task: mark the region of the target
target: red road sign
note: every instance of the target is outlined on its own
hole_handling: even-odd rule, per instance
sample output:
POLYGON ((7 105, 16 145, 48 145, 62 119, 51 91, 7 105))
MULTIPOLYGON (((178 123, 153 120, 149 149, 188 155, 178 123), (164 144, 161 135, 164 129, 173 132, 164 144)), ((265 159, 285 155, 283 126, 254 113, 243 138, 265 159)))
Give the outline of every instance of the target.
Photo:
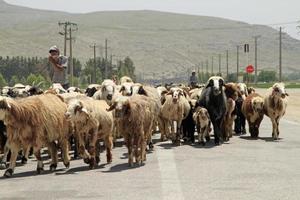
POLYGON ((249 73, 253 73, 254 71, 254 67, 252 65, 248 65, 246 68, 246 72, 249 73))

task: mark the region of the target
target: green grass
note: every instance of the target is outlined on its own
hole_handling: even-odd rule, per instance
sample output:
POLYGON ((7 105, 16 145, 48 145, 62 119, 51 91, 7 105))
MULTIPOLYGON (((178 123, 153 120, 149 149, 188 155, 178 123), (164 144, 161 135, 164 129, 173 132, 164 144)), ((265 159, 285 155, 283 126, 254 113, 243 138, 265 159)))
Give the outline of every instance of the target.
MULTIPOLYGON (((250 87, 259 88, 266 88, 273 87, 271 86, 275 83, 258 83, 257 85, 253 84, 249 84, 250 87)), ((289 83, 285 83, 285 87, 289 89, 298 88, 300 88, 300 83, 292 82, 287 82, 289 83)))

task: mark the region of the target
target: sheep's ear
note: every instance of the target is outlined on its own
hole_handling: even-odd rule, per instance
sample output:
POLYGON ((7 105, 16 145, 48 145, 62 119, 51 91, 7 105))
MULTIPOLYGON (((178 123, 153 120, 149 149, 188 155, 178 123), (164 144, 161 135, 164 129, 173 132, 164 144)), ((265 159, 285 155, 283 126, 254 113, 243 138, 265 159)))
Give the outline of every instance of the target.
POLYGON ((0 109, 6 110, 10 110, 11 109, 11 105, 9 104, 5 98, 4 97, 1 101, 0 99, 0 109))
POLYGON ((138 94, 147 96, 147 93, 144 89, 142 85, 139 89, 138 94))
POLYGON ((122 86, 119 92, 121 93, 121 92, 125 90, 125 88, 126 87, 122 86))
POLYGON ((168 93, 168 91, 163 91, 162 90, 161 95, 164 95, 168 93))
POLYGON ((109 112, 115 109, 116 105, 116 103, 114 103, 107 109, 105 109, 109 112))
POLYGON ((79 102, 76 106, 74 111, 75 115, 76 113, 82 111, 83 105, 82 106, 82 102, 79 101, 79 102))
POLYGON ((289 94, 287 93, 284 94, 287 96, 289 96, 289 94))
POLYGON ((85 108, 83 108, 82 107, 81 112, 83 112, 87 114, 89 114, 88 110, 85 108))

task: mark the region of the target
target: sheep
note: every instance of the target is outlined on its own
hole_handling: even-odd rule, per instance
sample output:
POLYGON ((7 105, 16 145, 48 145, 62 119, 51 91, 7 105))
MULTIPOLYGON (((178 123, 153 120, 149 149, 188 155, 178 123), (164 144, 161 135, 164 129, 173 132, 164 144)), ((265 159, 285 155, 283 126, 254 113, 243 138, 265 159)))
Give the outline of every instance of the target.
POLYGON ((125 83, 133 83, 133 81, 130 77, 126 76, 124 76, 120 78, 120 84, 123 85, 125 83))
POLYGON ((191 143, 194 143, 195 141, 194 132, 195 134, 195 125, 196 125, 193 119, 193 114, 195 110, 197 100, 187 98, 190 105, 190 110, 186 118, 182 120, 182 129, 184 141, 191 141, 191 143))
POLYGON ((120 125, 124 139, 126 145, 128 149, 128 162, 129 166, 133 167, 133 157, 135 157, 136 164, 141 165, 146 159, 146 139, 151 133, 154 117, 154 116, 151 110, 151 105, 149 102, 150 98, 146 96, 140 95, 135 95, 131 97, 127 97, 121 96, 115 99, 113 103, 108 110, 109 111, 115 110, 114 114, 116 118, 120 119, 120 125))
POLYGON ((74 93, 74 92, 78 93, 82 93, 83 92, 79 89, 81 88, 75 87, 69 87, 67 90, 68 93, 74 93))
POLYGON ((168 90, 163 86, 158 86, 156 89, 159 95, 160 101, 161 99, 161 104, 163 104, 165 100, 165 96, 167 92, 168 94, 168 90))
POLYGON ((184 94, 183 90, 179 88, 171 88, 170 92, 169 93, 166 97, 166 101, 164 103, 161 108, 160 114, 162 118, 163 121, 161 133, 162 134, 161 139, 163 140, 166 138, 170 138, 174 144, 179 145, 180 145, 181 128, 182 120, 186 118, 188 115, 190 111, 190 105, 184 94), (171 135, 169 135, 169 125, 171 125, 171 135), (177 124, 176 133, 175 130, 175 122, 177 124))
POLYGON ((284 115, 286 111, 287 105, 287 98, 286 98, 288 95, 285 90, 285 86, 284 83, 280 82, 281 83, 275 83, 272 87, 268 89, 268 92, 264 99, 264 111, 267 116, 271 119, 272 125, 272 136, 274 140, 277 140, 279 136, 279 122, 280 120, 284 115))
MULTIPOLYGON (((156 126, 158 125, 161 129, 162 125, 162 120, 160 115, 159 115, 161 107, 161 99, 159 94, 156 88, 149 86, 145 86, 139 83, 135 83, 132 87, 132 91, 133 95, 137 94, 142 95, 149 97, 149 102, 151 106, 151 111, 155 117, 154 118, 153 126, 152 130, 153 134, 156 130, 156 126)), ((147 140, 149 147, 150 150, 153 149, 153 144, 152 140, 151 135, 150 136, 147 140)))
POLYGON ((41 159, 40 151, 43 146, 47 146, 49 150, 52 160, 50 166, 50 170, 52 171, 56 169, 58 160, 57 155, 57 148, 55 142, 56 140, 60 144, 63 152, 63 161, 65 166, 69 167, 68 143, 68 139, 69 137, 68 132, 69 125, 64 116, 66 109, 66 104, 58 96, 50 94, 45 94, 25 98, 23 99, 16 100, 5 98, 0 98, 0 112, 5 113, 4 123, 6 124, 8 137, 7 142, 8 147, 11 151, 11 155, 9 168, 5 171, 4 176, 7 177, 11 177, 15 168, 18 152, 22 147, 26 149, 31 146, 38 161, 37 166, 37 172, 40 173, 43 169, 43 163, 41 159))
POLYGON ((248 95, 248 89, 246 84, 244 83, 237 83, 237 86, 240 93, 243 99, 244 101, 245 99, 248 95))
POLYGON ((233 123, 236 117, 235 108, 236 106, 235 101, 238 99, 239 91, 237 84, 233 83, 229 83, 225 84, 225 92, 227 100, 227 109, 222 122, 222 134, 223 140, 228 141, 232 136, 232 129, 233 123))
POLYGON ((197 102, 197 106, 203 107, 207 109, 210 116, 210 118, 212 122, 214 130, 215 144, 218 145, 220 144, 221 126, 221 124, 225 115, 227 108, 227 101, 226 96, 223 90, 225 83, 224 79, 221 77, 217 76, 213 76, 208 79, 206 86, 203 90, 199 99, 197 102))
POLYGON ((85 93, 88 97, 92 97, 95 93, 96 92, 101 89, 101 85, 97 84, 91 84, 86 88, 85 93))
POLYGON ((207 142, 210 141, 210 136, 209 134, 211 130, 211 124, 210 117, 208 113, 207 109, 201 107, 197 107, 193 115, 193 119, 196 125, 198 134, 198 142, 204 146, 205 146, 204 136, 207 142))
POLYGON ((83 158, 85 163, 89 164, 90 169, 92 169, 98 164, 100 160, 99 153, 99 140, 103 139, 106 146, 106 151, 107 163, 112 163, 112 153, 111 153, 113 146, 112 129, 113 131, 113 118, 112 114, 106 111, 109 107, 107 103, 103 100, 95 100, 91 98, 87 97, 79 97, 77 98, 71 99, 68 103, 67 111, 65 113, 67 120, 71 121, 75 126, 75 135, 78 140, 79 144, 79 153, 83 158), (88 150, 85 148, 88 144, 88 150), (87 145, 85 142, 87 139, 87 145))
POLYGON ((257 138, 259 134, 259 128, 264 116, 264 101, 263 97, 256 93, 251 93, 253 94, 248 95, 242 105, 242 111, 247 120, 249 127, 249 131, 252 138, 257 138))
POLYGON ((200 98, 202 90, 202 88, 195 88, 189 91, 189 95, 191 99, 198 100, 200 98))
POLYGON ((101 85, 101 89, 96 92, 93 96, 94 99, 101 100, 99 99, 104 100, 109 104, 110 104, 113 97, 116 91, 116 85, 112 80, 108 79, 107 79, 103 81, 101 85))
POLYGON ((60 83, 53 83, 51 87, 49 88, 51 89, 55 91, 56 91, 57 94, 66 93, 67 93, 67 90, 64 89, 60 83))

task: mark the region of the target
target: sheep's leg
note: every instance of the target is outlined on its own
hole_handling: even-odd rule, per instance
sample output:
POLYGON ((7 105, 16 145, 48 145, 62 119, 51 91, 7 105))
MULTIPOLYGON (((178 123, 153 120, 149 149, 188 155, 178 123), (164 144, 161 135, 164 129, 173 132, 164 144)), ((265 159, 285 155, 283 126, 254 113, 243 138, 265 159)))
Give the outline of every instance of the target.
POLYGON ((166 125, 164 121, 164 120, 159 117, 158 120, 158 124, 161 135, 161 139, 160 137, 161 142, 165 141, 166 139, 166 125))
POLYGON ((274 118, 271 118, 272 124, 272 130, 273 128, 272 135, 273 139, 276 140, 278 139, 277 131, 278 127, 277 128, 277 123, 274 118))
POLYGON ((4 169, 8 166, 6 165, 8 158, 8 154, 10 150, 9 150, 7 142, 4 147, 4 152, 0 165, 0 169, 4 169))
MULTIPOLYGON (((101 147, 99 139, 96 143, 96 164, 98 165, 100 161, 100 149, 101 147)), ((106 144, 105 144, 106 146, 108 145, 106 144)))
POLYGON ((31 147, 30 146, 26 146, 28 147, 23 148, 23 155, 21 161, 22 164, 26 164, 27 163, 30 152, 31 147))
POLYGON ((142 158, 142 146, 141 148, 142 144, 142 136, 140 136, 144 134, 143 130, 141 133, 143 133, 137 137, 134 138, 135 141, 134 142, 135 146, 134 151, 136 164, 139 165, 140 165, 142 158))
POLYGON ((85 142, 84 133, 79 133, 78 135, 79 151, 80 156, 83 158, 85 163, 89 164, 90 156, 90 155, 86 149, 85 146, 85 142))
POLYGON ((276 119, 276 124, 277 130, 276 128, 277 136, 277 140, 279 137, 279 122, 280 118, 279 115, 276 119))
POLYGON ((127 140, 128 154, 128 162, 130 167, 133 167, 133 143, 134 145, 133 137, 131 136, 129 136, 127 140))
POLYGON ((176 128, 177 132, 176 130, 176 137, 175 135, 176 139, 175 137, 176 145, 180 145, 180 141, 182 133, 181 127, 182 128, 181 126, 182 122, 180 119, 176 124, 177 124, 176 128))
POLYGON ((97 132, 98 131, 94 130, 90 133, 92 134, 90 137, 88 151, 90 155, 89 164, 90 169, 93 169, 96 165, 96 157, 95 159, 96 153, 96 144, 98 140, 97 136, 97 132))
POLYGON ((4 176, 7 177, 11 177, 14 171, 14 169, 16 166, 16 160, 18 155, 19 149, 20 149, 18 145, 14 144, 15 145, 9 145, 8 149, 9 148, 11 152, 11 154, 9 168, 5 171, 4 176))
MULTIPOLYGON (((69 168, 70 164, 69 148, 69 144, 67 140, 66 139, 61 142, 61 146, 62 152, 63 162, 66 168, 69 168)), ((74 136, 75 145, 75 149, 76 149, 76 143, 77 143, 75 138, 74 136)), ((75 151, 74 152, 74 158, 75 156, 75 151)))
POLYGON ((105 142, 106 150, 107 163, 111 163, 112 161, 112 153, 113 143, 113 139, 111 135, 109 135, 105 138, 105 142))
POLYGON ((41 156, 41 151, 40 153, 41 148, 39 147, 34 147, 34 154, 37 160, 37 173, 39 174, 45 169, 43 168, 44 166, 41 156))
POLYGON ((49 142, 47 145, 49 153, 51 157, 50 171, 55 171, 57 167, 58 160, 58 156, 56 144, 53 142, 49 142))

